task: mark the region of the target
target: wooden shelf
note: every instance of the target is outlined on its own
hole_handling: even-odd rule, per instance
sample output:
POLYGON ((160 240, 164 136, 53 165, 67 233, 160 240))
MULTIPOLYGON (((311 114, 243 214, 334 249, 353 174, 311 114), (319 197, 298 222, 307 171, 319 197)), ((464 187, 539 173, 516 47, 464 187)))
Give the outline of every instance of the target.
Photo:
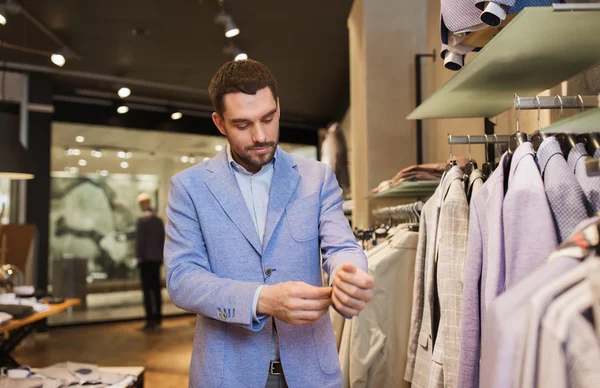
POLYGON ((522 96, 532 96, 552 87, 589 68, 600 63, 600 12, 588 11, 562 12, 554 12, 552 7, 530 7, 521 12, 484 47, 479 54, 450 80, 409 115, 409 119, 449 118, 468 117, 492 117, 512 107, 514 93, 522 96))
POLYGON ((369 196, 370 199, 378 199, 401 198, 419 198, 431 196, 435 191, 440 181, 419 181, 417 182, 403 182, 396 186, 392 187, 389 189, 369 196))

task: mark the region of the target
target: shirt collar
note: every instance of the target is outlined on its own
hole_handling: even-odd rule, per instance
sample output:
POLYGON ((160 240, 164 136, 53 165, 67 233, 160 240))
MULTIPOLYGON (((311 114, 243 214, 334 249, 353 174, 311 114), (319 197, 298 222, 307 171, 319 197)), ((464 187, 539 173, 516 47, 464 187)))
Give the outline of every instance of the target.
MULTIPOLYGON (((231 171, 234 171, 249 175, 256 175, 247 171, 244 167, 239 164, 233 159, 230 145, 229 144, 225 147, 228 161, 228 165, 231 171)), ((279 146, 277 146, 275 153, 272 160, 267 165, 263 166, 261 170, 256 174, 258 174, 269 169, 269 167, 274 166, 278 158, 279 146)))

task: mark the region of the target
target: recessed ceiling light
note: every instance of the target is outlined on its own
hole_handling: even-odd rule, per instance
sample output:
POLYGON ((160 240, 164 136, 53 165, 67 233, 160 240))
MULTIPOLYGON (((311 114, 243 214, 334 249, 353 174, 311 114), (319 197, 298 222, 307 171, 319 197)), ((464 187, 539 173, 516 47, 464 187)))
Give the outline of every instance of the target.
POLYGON ((108 175, 108 171, 106 170, 101 170, 100 173, 101 176, 106 176, 108 175))
POLYGON ((174 111, 171 115, 172 120, 177 120, 181 119, 183 115, 182 114, 181 112, 177 111, 175 113, 174 111))
POLYGON ((75 141, 79 143, 83 143, 85 141, 85 137, 83 136, 76 136, 75 141))
POLYGON ((64 66, 64 65, 66 62, 66 60, 64 56, 60 54, 56 53, 51 55, 51 61, 56 65, 60 67, 64 66))
POLYGON ((2 25, 6 25, 7 21, 4 15, 2 14, 0 14, 0 24, 2 25))
POLYGON ((246 60, 248 59, 248 55, 246 53, 242 52, 238 54, 237 54, 235 58, 235 61, 241 61, 246 60))
POLYGON ((122 105, 117 108, 117 112, 120 114, 124 114, 128 113, 129 109, 129 107, 125 105, 122 105))
POLYGON ((70 167, 69 170, 70 173, 74 174, 79 172, 79 168, 77 167, 70 167))
POLYGON ((130 152, 126 152, 126 158, 128 159, 132 158, 132 153, 130 152))
POLYGON ((203 160, 204 162, 210 160, 210 158, 208 157, 204 157, 203 160))
POLYGON ((196 159, 194 157, 190 157, 189 159, 189 163, 194 164, 196 163, 196 159))
POLYGON ((131 95, 131 91, 130 89, 126 87, 123 87, 119 89, 117 93, 120 98, 126 98, 130 96, 131 95))
POLYGON ((82 167, 87 165, 87 161, 83 159, 80 159, 78 162, 79 165, 82 166, 82 167))
POLYGON ((224 147, 221 145, 216 145, 215 147, 215 151, 220 152, 222 151, 224 147))
POLYGON ((101 158, 103 155, 101 151, 97 150, 92 150, 91 152, 91 156, 95 157, 96 158, 101 158))
POLYGON ((184 157, 183 155, 180 159, 180 161, 183 163, 187 163, 189 161, 189 157, 184 155, 184 157))
POLYGON ((120 167, 124 169, 128 168, 129 167, 129 163, 125 161, 124 161, 120 163, 120 167))

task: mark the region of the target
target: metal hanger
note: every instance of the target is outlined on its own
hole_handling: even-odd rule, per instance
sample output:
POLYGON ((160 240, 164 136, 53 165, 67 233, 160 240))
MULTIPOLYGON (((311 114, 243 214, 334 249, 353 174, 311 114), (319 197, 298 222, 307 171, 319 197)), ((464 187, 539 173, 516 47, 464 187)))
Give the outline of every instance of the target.
POLYGON ((450 156, 448 164, 446 166, 446 171, 448 171, 453 167, 457 165, 457 161, 454 158, 452 152, 452 141, 451 143, 452 138, 451 134, 448 133, 448 140, 450 152, 450 156))
MULTIPOLYGON (((560 133, 556 135, 556 137, 560 144, 565 159, 568 159, 568 156, 572 148, 576 146, 577 142, 575 135, 567 133, 560 133)), ((583 113, 585 109, 584 102, 582 96, 578 94, 577 96, 579 101, 581 104, 581 112, 583 113)), ((562 108, 561 110, 561 120, 562 118, 562 108)))
MULTIPOLYGON (((535 100, 537 104, 538 109, 537 124, 537 131, 532 135, 531 142, 533 146, 534 151, 537 152, 541 144, 548 136, 541 130, 541 118, 540 120, 541 113, 541 109, 539 97, 535 95, 535 100)), ((562 99, 560 99, 561 107, 561 118, 562 116, 562 99)), ((556 96, 559 98, 561 96, 556 96)))
MULTIPOLYGON (((593 157, 600 148, 600 133, 586 133, 577 135, 576 134, 576 139, 577 143, 582 143, 586 146, 586 151, 589 155, 593 157)), ((580 103, 582 100, 580 97, 580 103)), ((583 102, 582 105, 583 107, 583 102)))
POLYGON ((470 135, 467 135, 468 143, 469 162, 465 165, 465 174, 468 178, 472 172, 478 168, 477 163, 472 159, 471 148, 471 140, 470 135))
POLYGON ((488 135, 484 133, 485 139, 485 163, 483 163, 482 168, 483 179, 486 180, 491 174, 493 169, 493 165, 491 164, 489 160, 488 139, 488 135))
POLYGON ((509 152, 512 153, 522 144, 528 141, 527 134, 520 132, 519 122, 520 116, 521 105, 519 96, 515 94, 515 102, 516 100, 515 106, 517 110, 516 127, 516 133, 512 135, 509 139, 509 152))

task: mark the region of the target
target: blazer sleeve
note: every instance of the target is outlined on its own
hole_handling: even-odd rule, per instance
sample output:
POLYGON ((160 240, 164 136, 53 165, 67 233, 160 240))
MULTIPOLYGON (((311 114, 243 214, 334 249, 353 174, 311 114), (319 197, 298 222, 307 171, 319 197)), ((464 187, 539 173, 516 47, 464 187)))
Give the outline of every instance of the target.
POLYGON ((459 352, 457 386, 466 388, 479 386, 479 368, 481 333, 480 288, 483 258, 483 249, 479 215, 472 201, 471 206, 467 251, 467 255, 464 266, 464 282, 462 294, 462 305, 460 331, 460 345, 459 352))
POLYGON ((183 309, 205 317, 237 325, 250 330, 257 331, 263 328, 266 321, 254 322, 252 309, 255 290, 263 283, 247 282, 223 278, 219 277, 212 272, 200 224, 195 207, 189 194, 177 177, 172 177, 167 210, 166 239, 164 253, 167 276, 166 283, 169 294, 175 305, 183 309))
POLYGON ((350 262, 363 271, 368 273, 367 257, 356 240, 349 223, 343 212, 342 203, 343 205, 342 191, 330 166, 326 166, 325 178, 320 195, 320 203, 319 234, 321 250, 323 259, 323 268, 329 276, 330 284, 333 280, 335 272, 340 265, 350 262))

